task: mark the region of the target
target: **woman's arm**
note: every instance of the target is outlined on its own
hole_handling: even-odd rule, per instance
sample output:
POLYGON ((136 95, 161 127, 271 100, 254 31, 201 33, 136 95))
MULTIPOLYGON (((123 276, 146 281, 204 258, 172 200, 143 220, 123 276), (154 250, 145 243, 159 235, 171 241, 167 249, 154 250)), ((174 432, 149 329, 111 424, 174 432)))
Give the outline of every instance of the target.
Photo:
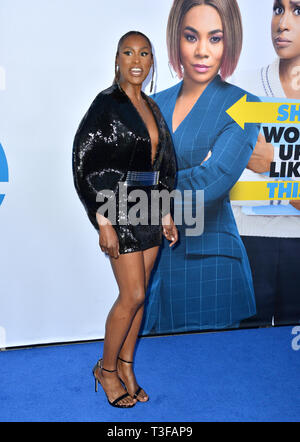
POLYGON ((166 143, 162 160, 160 171, 159 181, 159 185, 160 189, 165 189, 170 192, 174 189, 176 176, 176 162, 173 144, 171 136, 168 132, 166 135, 166 143))
MULTIPOLYGON (((168 132, 167 137, 167 143, 166 150, 164 158, 165 172, 162 176, 160 181, 161 189, 165 188, 169 192, 173 191, 175 186, 176 172, 176 162, 174 149, 171 136, 168 132)), ((170 212, 171 209, 162 207, 162 215, 163 233, 167 240, 171 241, 168 247, 172 247, 178 240, 178 232, 170 212)))
POLYGON ((98 224, 99 236, 99 245, 102 251, 109 254, 112 258, 118 258, 119 254, 119 243, 117 235, 109 218, 98 212, 99 207, 101 203, 97 199, 104 191, 109 190, 113 197, 119 174, 112 174, 111 169, 112 165, 111 148, 105 141, 104 133, 105 129, 104 112, 105 108, 102 96, 98 96, 94 101, 82 120, 77 131, 74 141, 73 150, 73 174, 75 187, 79 196, 89 215, 93 217, 95 228, 98 224))
POLYGON ((257 173, 261 173, 270 172, 270 168, 271 164, 274 160, 274 147, 271 143, 267 143, 265 137, 260 133, 259 133, 257 142, 253 152, 248 163, 247 168, 257 173))
POLYGON ((109 136, 109 123, 107 109, 104 98, 100 94, 94 101, 85 115, 80 124, 75 137, 73 147, 73 174, 75 187, 80 198, 83 204, 90 214, 96 217, 96 213, 99 207, 108 194, 113 202, 115 192, 118 182, 124 174, 115 167, 115 161, 113 158, 114 147, 108 142, 109 136))
MULTIPOLYGON (((171 136, 168 130, 166 123, 164 123, 165 127, 165 146, 164 153, 160 170, 159 186, 159 190, 166 190, 169 194, 173 191, 175 186, 176 172, 176 162, 174 148, 171 136)), ((162 211, 161 215, 162 217, 163 233, 166 239, 170 241, 169 247, 172 247, 178 240, 178 232, 171 215, 170 210, 169 204, 166 205, 166 208, 163 203, 162 207, 162 211)))
MULTIPOLYGON (((165 190, 170 193, 174 190, 175 185, 176 173, 176 162, 174 148, 172 138, 168 130, 166 123, 164 123, 165 137, 164 143, 165 141, 164 153, 161 164, 160 168, 159 183, 159 191, 165 190)), ((166 207, 162 207, 162 217, 170 213, 170 209, 166 207)))

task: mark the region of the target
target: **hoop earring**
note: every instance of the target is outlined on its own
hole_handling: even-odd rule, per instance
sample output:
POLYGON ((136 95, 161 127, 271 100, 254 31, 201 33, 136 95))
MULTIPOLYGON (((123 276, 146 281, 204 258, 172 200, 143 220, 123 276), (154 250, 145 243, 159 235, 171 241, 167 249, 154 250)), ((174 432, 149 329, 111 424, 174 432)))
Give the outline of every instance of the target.
POLYGON ((118 85, 119 84, 120 70, 119 65, 117 63, 117 59, 115 62, 115 81, 118 85))
POLYGON ((184 74, 184 69, 183 65, 180 65, 181 73, 181 78, 183 78, 184 74))
POLYGON ((155 71, 154 64, 153 62, 152 76, 150 88, 150 92, 151 94, 153 89, 154 83, 154 73, 155 71))

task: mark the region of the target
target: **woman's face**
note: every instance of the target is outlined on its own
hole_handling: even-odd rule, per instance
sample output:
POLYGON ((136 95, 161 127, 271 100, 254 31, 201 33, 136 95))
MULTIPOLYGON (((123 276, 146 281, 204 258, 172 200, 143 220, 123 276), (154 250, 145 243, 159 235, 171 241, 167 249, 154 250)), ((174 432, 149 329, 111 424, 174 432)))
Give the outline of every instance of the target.
POLYGON ((217 74, 221 65, 224 48, 224 38, 222 21, 217 11, 214 7, 207 5, 193 6, 187 13, 184 18, 181 30, 180 43, 180 59, 184 69, 184 78, 188 78, 197 83, 209 83, 217 74))
POLYGON ((273 9, 272 30, 272 39, 275 50, 280 58, 285 59, 291 59, 300 56, 300 1, 282 0, 275 0, 273 9))
POLYGON ((119 65, 120 73, 120 83, 128 83, 132 85, 141 85, 148 75, 153 62, 152 52, 148 42, 143 36, 136 35, 132 35, 126 38, 119 49, 119 53, 117 57, 117 64, 119 65))

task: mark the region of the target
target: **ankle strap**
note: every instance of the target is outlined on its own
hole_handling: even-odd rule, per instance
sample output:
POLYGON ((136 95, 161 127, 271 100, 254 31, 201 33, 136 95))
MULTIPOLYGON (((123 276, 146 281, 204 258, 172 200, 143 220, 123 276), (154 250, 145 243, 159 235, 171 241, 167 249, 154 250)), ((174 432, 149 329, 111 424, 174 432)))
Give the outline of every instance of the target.
POLYGON ((134 362, 132 361, 127 361, 119 357, 117 358, 123 362, 132 364, 134 362))
POLYGON ((102 359, 100 359, 97 364, 101 369, 107 372, 111 372, 109 373, 115 372, 118 370, 116 369, 112 370, 106 369, 102 366, 102 359))
POLYGON ((104 367, 100 366, 101 369, 107 372, 111 372, 110 373, 118 371, 116 370, 118 369, 110 370, 104 368, 104 367))

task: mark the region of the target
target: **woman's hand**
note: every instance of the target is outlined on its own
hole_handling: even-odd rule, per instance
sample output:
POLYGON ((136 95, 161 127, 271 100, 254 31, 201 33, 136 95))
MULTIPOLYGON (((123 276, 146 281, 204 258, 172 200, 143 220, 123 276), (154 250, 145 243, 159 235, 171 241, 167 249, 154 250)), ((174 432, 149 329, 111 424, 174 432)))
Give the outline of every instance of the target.
POLYGON ((211 157, 212 153, 213 152, 209 151, 206 157, 201 163, 200 165, 201 165, 205 162, 211 157))
POLYGON ((177 228, 174 223, 174 222, 170 213, 162 217, 163 233, 165 237, 168 241, 172 241, 169 245, 169 247, 172 247, 178 240, 178 232, 177 228))
POLYGON ((119 242, 117 234, 115 230, 109 220, 103 216, 98 214, 96 216, 99 227, 99 245, 102 251, 107 254, 111 257, 117 259, 119 256, 119 242))

